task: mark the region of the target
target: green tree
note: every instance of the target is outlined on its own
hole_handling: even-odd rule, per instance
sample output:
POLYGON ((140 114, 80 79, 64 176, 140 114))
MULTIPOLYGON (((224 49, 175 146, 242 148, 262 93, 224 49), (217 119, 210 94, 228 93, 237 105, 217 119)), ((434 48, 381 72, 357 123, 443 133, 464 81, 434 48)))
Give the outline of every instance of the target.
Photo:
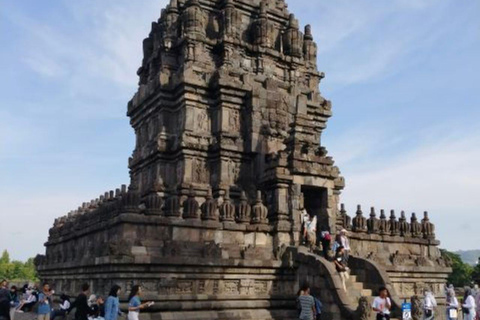
MULTIPOLYGON (((475 267, 472 274, 473 281, 477 283, 478 284, 480 284, 480 263, 478 263, 475 267)), ((480 261, 480 258, 479 259, 480 261)))
POLYGON ((7 250, 4 250, 1 257, 0 258, 0 264, 2 264, 2 265, 10 263, 10 258, 9 254, 7 250))
POLYGON ((452 267, 452 272, 448 278, 448 282, 452 284, 456 287, 463 287, 471 284, 472 281, 473 267, 468 264, 464 263, 459 255, 442 249, 442 254, 449 260, 451 261, 452 267))
POLYGON ((17 260, 11 261, 9 254, 7 250, 4 250, 0 258, 0 278, 4 279, 3 278, 11 280, 30 280, 34 281, 37 279, 35 267, 33 262, 33 258, 28 259, 26 262, 18 261, 17 260))

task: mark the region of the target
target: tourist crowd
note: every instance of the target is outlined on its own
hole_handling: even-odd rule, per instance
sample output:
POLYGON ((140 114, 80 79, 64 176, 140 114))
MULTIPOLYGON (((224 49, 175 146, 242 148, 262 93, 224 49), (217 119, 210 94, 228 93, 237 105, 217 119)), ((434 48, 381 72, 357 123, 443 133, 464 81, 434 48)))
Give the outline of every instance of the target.
MULTIPOLYGON (((321 229, 319 242, 317 239, 317 217, 309 215, 305 209, 302 214, 302 227, 303 243, 312 250, 314 248, 321 245, 321 251, 325 259, 332 260, 340 279, 342 288, 348 296, 347 287, 347 282, 349 278, 350 271, 348 265, 350 246, 347 230, 343 229, 336 235, 333 244, 331 243, 332 237, 327 227, 323 226, 321 229)), ((476 285, 475 288, 466 288, 464 297, 460 303, 456 297, 454 288, 450 284, 446 291, 446 316, 447 320, 452 320, 459 319, 460 313, 464 320, 480 320, 480 291, 476 285)), ((319 316, 321 303, 315 298, 310 295, 310 291, 308 285, 304 285, 298 296, 297 304, 300 310, 300 320, 312 320, 319 316)), ((391 297, 386 287, 382 287, 379 291, 379 295, 373 300, 372 309, 376 314, 376 320, 386 320, 390 319, 390 311, 392 307, 391 297)), ((437 307, 437 302, 432 292, 425 290, 422 304, 423 316, 424 320, 431 320, 435 319, 435 310, 437 307)))
MULTIPOLYGON (((121 292, 121 287, 117 285, 113 285, 106 300, 101 296, 97 296, 90 293, 90 286, 87 284, 82 285, 81 292, 71 304, 69 295, 61 294, 56 308, 53 307, 54 303, 54 296, 55 292, 48 283, 44 283, 41 289, 26 285, 19 290, 14 286, 8 287, 8 282, 4 279, 0 284, 0 320, 14 320, 15 313, 32 312, 37 313, 37 320, 53 320, 57 318, 64 319, 74 310, 74 320, 117 320, 123 313, 120 309, 119 295, 121 292)), ((134 285, 131 290, 128 300, 128 312, 127 316, 128 320, 138 320, 140 311, 153 305, 153 302, 146 302, 142 303, 141 299, 142 293, 142 288, 138 285, 134 285)))

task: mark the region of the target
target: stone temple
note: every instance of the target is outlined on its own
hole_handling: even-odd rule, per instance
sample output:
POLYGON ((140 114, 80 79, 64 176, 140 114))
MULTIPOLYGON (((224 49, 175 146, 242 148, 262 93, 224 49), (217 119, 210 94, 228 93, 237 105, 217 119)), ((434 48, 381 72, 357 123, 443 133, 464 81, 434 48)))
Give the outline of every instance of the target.
POLYGON ((332 115, 332 104, 320 95, 319 86, 324 74, 317 69, 317 48, 309 25, 303 29, 283 0, 171 0, 143 43, 144 59, 138 72, 140 88, 128 104, 128 114, 136 135, 136 145, 129 162, 131 183, 104 194, 55 221, 46 244, 46 254, 35 258, 40 278, 54 284, 57 291, 75 295, 84 281, 91 284, 92 292, 105 295, 112 284, 120 284, 126 293, 134 283, 143 285, 145 300, 154 300, 156 304, 141 315, 147 319, 195 319, 250 320, 297 319, 295 297, 301 283, 307 280, 324 305, 324 319, 369 318, 364 304, 382 284, 390 288, 396 306, 429 287, 441 298, 450 268, 440 252, 432 224, 426 213, 421 221, 414 214, 407 219, 404 212, 362 212, 360 205, 352 219, 340 203, 340 194, 346 183, 320 140, 327 122, 332 115), (343 228, 350 230, 352 276, 348 283, 348 296, 343 290, 333 264, 302 245, 300 213, 304 208, 318 219, 318 230, 327 226, 333 233, 343 228))

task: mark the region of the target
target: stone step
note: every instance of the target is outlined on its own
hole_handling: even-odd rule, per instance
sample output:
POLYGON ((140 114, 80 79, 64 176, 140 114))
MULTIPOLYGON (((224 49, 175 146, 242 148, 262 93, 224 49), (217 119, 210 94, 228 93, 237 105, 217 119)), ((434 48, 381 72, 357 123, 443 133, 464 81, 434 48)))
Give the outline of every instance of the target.
POLYGON ((372 297, 373 294, 371 289, 363 289, 361 295, 367 297, 372 297))
POLYGON ((348 290, 352 290, 351 289, 358 291, 362 291, 364 288, 363 283, 357 282, 355 282, 347 281, 346 285, 348 290))

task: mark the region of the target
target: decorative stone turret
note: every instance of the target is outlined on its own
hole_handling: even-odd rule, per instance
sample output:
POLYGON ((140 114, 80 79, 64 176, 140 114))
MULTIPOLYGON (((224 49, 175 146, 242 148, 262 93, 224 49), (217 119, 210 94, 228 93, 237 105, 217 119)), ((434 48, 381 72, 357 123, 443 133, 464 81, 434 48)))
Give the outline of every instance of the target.
POLYGON ((201 210, 202 214, 201 216, 202 220, 209 220, 218 221, 219 217, 218 216, 218 206, 217 201, 213 198, 211 189, 208 189, 208 190, 205 202, 201 205, 201 210))
POLYGON ((387 221, 384 209, 381 209, 380 219, 379 224, 379 231, 380 235, 387 235, 389 232, 389 228, 388 221, 387 221))
POLYGON ((273 41, 272 37, 274 29, 273 24, 268 20, 267 4, 266 0, 261 0, 259 17, 254 24, 253 33, 254 40, 254 44, 264 47, 271 48, 273 45, 273 41))
POLYGON ((262 225, 266 225, 268 224, 268 220, 267 218, 268 214, 268 210, 266 206, 262 204, 262 195, 260 190, 257 191, 257 196, 255 205, 253 206, 252 215, 252 224, 262 225))
POLYGON ((251 217, 251 207, 248 203, 248 201, 246 195, 244 191, 241 192, 240 202, 237 208, 237 214, 236 221, 239 223, 243 223, 247 224, 250 223, 251 217))
POLYGON ((183 37, 200 38, 204 38, 206 33, 206 19, 204 11, 201 8, 200 4, 198 0, 189 0, 186 5, 186 8, 182 15, 183 29, 183 37))
POLYGON ((342 222, 342 227, 347 230, 351 230, 352 227, 351 222, 351 218, 347 213, 346 208, 345 210, 345 206, 342 202, 340 210, 340 215, 342 222))
POLYGON ((195 198, 195 192, 193 188, 194 187, 190 187, 189 195, 183 204, 183 218, 186 219, 198 219, 199 217, 199 204, 195 198))
POLYGON ((305 61, 308 63, 311 68, 316 68, 317 64, 317 46, 313 39, 312 33, 310 24, 305 27, 304 43, 303 46, 303 52, 305 61))
POLYGON ((363 215, 363 213, 359 204, 357 207, 356 215, 353 219, 353 223, 352 230, 355 232, 367 232, 367 226, 366 219, 363 215))
POLYGON ((240 36, 240 32, 239 27, 241 24, 241 13, 236 9, 234 0, 225 0, 225 6, 223 10, 223 34, 224 38, 230 38, 235 39, 240 36))
POLYGON ((422 234, 422 225, 419 223, 415 213, 412 213, 410 225, 410 229, 411 235, 413 238, 417 238, 421 236, 422 234))
POLYGON ((399 224, 400 236, 404 237, 410 235, 410 226, 406 219, 405 212, 403 211, 401 211, 401 216, 399 220, 399 224))
POLYGON ((422 233, 424 238, 427 239, 435 239, 435 228, 434 224, 430 222, 428 215, 428 212, 425 211, 424 213, 424 217, 422 220, 422 233))
POLYGON ((399 223, 396 218, 395 211, 393 210, 391 210, 389 225, 390 233, 391 236, 398 236, 400 233, 399 227, 399 223))
POLYGON ((231 202, 230 195, 230 191, 227 189, 223 198, 223 202, 220 207, 220 220, 222 221, 231 222, 235 221, 235 207, 231 202))
POLYGON ((378 232, 379 222, 377 218, 376 219, 376 215, 374 207, 371 207, 370 217, 367 221, 368 233, 373 234, 379 233, 378 232))
POLYGON ((165 204, 165 216, 170 217, 180 217, 181 214, 180 209, 180 203, 179 198, 175 190, 173 190, 167 198, 165 204))
POLYGON ((294 14, 290 14, 288 26, 285 32, 284 37, 284 50, 286 54, 296 57, 302 57, 303 49, 303 36, 299 29, 298 22, 295 18, 294 14))
MULTIPOLYGON (((140 201, 140 195, 136 186, 132 185, 130 185, 128 192, 122 195, 122 212, 135 213, 141 212, 140 211, 140 207, 139 209, 140 201)), ((107 193, 104 198, 104 199, 108 201, 107 197, 108 197, 107 193)))
POLYGON ((163 38, 163 46, 166 51, 170 50, 177 39, 178 34, 177 29, 177 22, 179 18, 178 1, 176 0, 171 0, 169 5, 166 10, 165 14, 165 18, 163 20, 164 37, 163 38))
POLYGON ((156 193, 151 193, 144 198, 145 210, 145 214, 150 215, 161 215, 162 213, 162 203, 163 205, 162 198, 156 193))

